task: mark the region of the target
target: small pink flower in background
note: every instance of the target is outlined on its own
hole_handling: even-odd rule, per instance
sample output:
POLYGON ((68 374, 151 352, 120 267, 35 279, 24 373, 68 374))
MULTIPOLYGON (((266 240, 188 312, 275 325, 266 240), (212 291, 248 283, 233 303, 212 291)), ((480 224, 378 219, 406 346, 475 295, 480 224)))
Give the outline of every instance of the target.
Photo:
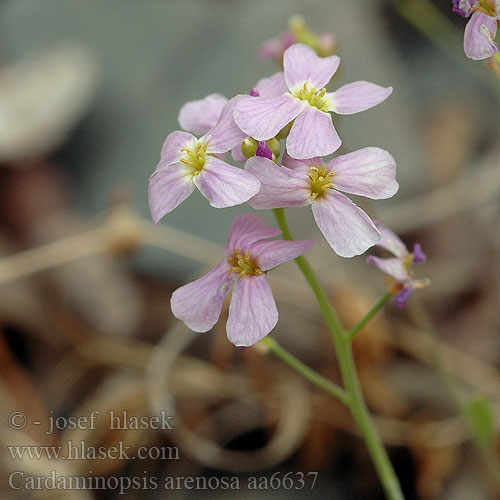
POLYGON ((482 60, 491 57, 498 52, 498 46, 494 41, 497 30, 497 20, 500 19, 500 0, 484 0, 480 1, 468 0, 453 0, 453 11, 464 17, 472 16, 466 26, 464 36, 464 51, 467 57, 476 60, 482 60))
POLYGON ((289 31, 285 31, 275 38, 264 41, 259 47, 257 53, 258 57, 263 60, 274 60, 280 62, 286 49, 292 45, 297 42, 295 36, 289 31))
POLYGON ((229 340, 237 346, 250 346, 259 341, 274 328, 278 320, 278 311, 266 275, 267 271, 304 253, 314 244, 314 240, 295 241, 265 240, 279 235, 282 231, 270 227, 255 214, 247 213, 236 216, 230 228, 227 243, 223 253, 223 259, 218 266, 201 278, 178 289, 172 294, 171 305, 173 314, 195 332, 205 332, 211 329, 219 318, 223 301, 230 289, 234 287, 229 309, 229 315, 226 327, 229 340))
POLYGON ((339 191, 375 199, 384 199, 393 196, 397 191, 399 186, 396 180, 396 164, 394 158, 386 151, 379 148, 369 147, 344 155, 339 156, 325 163, 323 159, 318 157, 306 160, 296 160, 284 153, 282 168, 266 158, 258 157, 250 158, 244 167, 261 181, 261 190, 248 202, 253 208, 264 209, 311 205, 314 218, 319 228, 335 252, 342 257, 351 257, 361 254, 380 240, 380 233, 367 214, 339 191))
POLYGON ((158 224, 162 217, 173 210, 192 193, 195 187, 207 198, 212 206, 218 208, 228 207, 244 203, 259 191, 260 183, 252 174, 228 164, 218 157, 228 151, 236 144, 241 142, 246 136, 235 124, 233 118, 233 109, 238 99, 238 95, 225 105, 215 126, 199 139, 187 132, 177 131, 170 133, 162 147, 161 160, 150 178, 148 192, 151 215, 154 223, 158 224))
POLYGON ((308 45, 315 50, 318 55, 323 57, 331 55, 335 53, 337 44, 337 39, 331 32, 323 32, 316 34, 309 29, 303 17, 298 15, 290 17, 289 24, 289 29, 273 39, 268 40, 261 44, 257 53, 259 57, 264 60, 274 60, 280 63, 282 62, 283 54, 287 48, 294 44, 299 42, 308 45))
POLYGON ((380 222, 376 221, 375 223, 381 234, 381 239, 377 245, 391 252, 395 257, 385 259, 374 256, 370 256, 366 258, 367 263, 373 263, 388 276, 388 290, 394 297, 394 302, 397 307, 402 308, 405 306, 413 291, 427 286, 431 283, 428 279, 416 280, 412 278, 413 274, 410 268, 413 263, 422 263, 426 261, 426 256, 418 242, 414 245, 412 254, 409 252, 406 246, 398 236, 380 222))
POLYGON ((340 59, 337 55, 323 58, 317 56, 313 49, 303 44, 298 43, 288 48, 284 54, 284 75, 288 89, 286 93, 277 97, 242 97, 236 105, 234 116, 237 125, 251 137, 259 141, 273 138, 287 125, 293 121, 287 140, 286 149, 291 158, 306 159, 315 156, 325 156, 334 152, 340 147, 341 141, 333 125, 329 112, 333 111, 339 114, 352 114, 371 108, 386 99, 392 91, 392 87, 384 88, 368 82, 358 81, 344 86, 334 92, 327 92, 325 87, 339 66, 340 59))

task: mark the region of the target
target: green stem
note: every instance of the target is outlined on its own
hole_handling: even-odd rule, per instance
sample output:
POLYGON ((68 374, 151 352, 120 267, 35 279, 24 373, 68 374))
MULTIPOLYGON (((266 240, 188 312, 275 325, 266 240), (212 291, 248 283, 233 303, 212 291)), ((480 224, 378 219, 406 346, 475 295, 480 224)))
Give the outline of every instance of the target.
POLYGON ((267 347, 269 350, 306 379, 318 387, 324 390, 339 400, 346 405, 349 406, 349 397, 343 389, 327 379, 309 367, 277 343, 275 339, 268 336, 260 341, 260 343, 267 347))
POLYGON ((491 74, 485 71, 484 65, 477 64, 477 61, 473 61, 467 58, 463 52, 463 30, 454 26, 451 20, 434 5, 431 0, 393 0, 395 10, 412 25, 429 39, 449 57, 459 64, 467 71, 480 79, 489 86, 494 92, 498 102, 500 103, 500 88, 498 84, 498 80, 491 74))
POLYGON ((433 362, 450 397, 467 424, 472 437, 472 440, 477 450, 482 456, 484 461, 499 486, 500 484, 500 460, 493 443, 489 446, 484 444, 481 439, 477 434, 476 430, 467 413, 467 403, 468 399, 464 394, 463 388, 452 374, 448 368, 440 346, 440 341, 439 336, 430 317, 420 301, 415 297, 409 304, 409 311, 416 325, 427 337, 433 346, 431 354, 433 362))
POLYGON ((387 291, 385 294, 378 298, 369 310, 359 322, 346 332, 347 339, 352 341, 355 336, 370 320, 383 306, 391 296, 387 291))
MULTIPOLYGON (((390 500, 405 500, 397 478, 388 456, 372 420, 362 393, 353 357, 351 342, 344 331, 326 293, 310 265, 304 257, 300 255, 295 261, 309 284, 315 296, 323 316, 330 332, 337 356, 342 377, 349 400, 349 408, 352 415, 359 427, 387 497, 390 500)), ((283 209, 273 209, 274 214, 285 240, 293 240, 283 209)))

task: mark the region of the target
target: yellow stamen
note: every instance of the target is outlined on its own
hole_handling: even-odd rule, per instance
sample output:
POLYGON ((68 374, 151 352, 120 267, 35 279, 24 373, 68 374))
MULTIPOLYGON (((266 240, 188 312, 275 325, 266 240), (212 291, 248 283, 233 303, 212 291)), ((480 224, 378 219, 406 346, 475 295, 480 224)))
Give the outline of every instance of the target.
POLYGON ((333 188, 335 184, 330 180, 335 176, 335 172, 326 172, 326 165, 323 164, 320 168, 314 166, 310 167, 310 171, 308 175, 310 182, 311 198, 314 200, 324 195, 327 190, 333 188))
POLYGON ((205 163, 206 145, 197 141, 190 146, 185 147, 181 149, 183 156, 180 160, 182 163, 192 168, 192 175, 195 176, 199 174, 203 168, 205 163))
POLYGON ((250 255, 248 249, 243 256, 240 249, 236 249, 233 255, 227 257, 227 261, 231 266, 228 270, 228 274, 234 273, 238 274, 238 279, 242 278, 246 275, 261 275, 265 273, 258 267, 256 262, 250 255))
POLYGON ((326 112, 328 111, 330 102, 325 96, 326 92, 326 87, 319 90, 313 87, 309 87, 308 82, 305 82, 303 87, 291 93, 293 96, 301 100, 306 101, 312 106, 322 111, 326 112))

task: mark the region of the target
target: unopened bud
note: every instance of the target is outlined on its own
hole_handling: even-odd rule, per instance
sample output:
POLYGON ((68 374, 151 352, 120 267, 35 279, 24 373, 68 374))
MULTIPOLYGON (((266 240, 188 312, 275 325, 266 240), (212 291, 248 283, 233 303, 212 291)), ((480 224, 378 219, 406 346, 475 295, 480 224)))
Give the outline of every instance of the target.
POLYGON ((281 149, 279 140, 275 138, 273 138, 266 141, 269 148, 276 158, 279 157, 281 149))
POLYGON ((258 145, 258 141, 254 139, 249 137, 244 140, 241 144, 241 151, 243 155, 247 158, 251 158, 251 157, 255 156, 257 149, 258 145))

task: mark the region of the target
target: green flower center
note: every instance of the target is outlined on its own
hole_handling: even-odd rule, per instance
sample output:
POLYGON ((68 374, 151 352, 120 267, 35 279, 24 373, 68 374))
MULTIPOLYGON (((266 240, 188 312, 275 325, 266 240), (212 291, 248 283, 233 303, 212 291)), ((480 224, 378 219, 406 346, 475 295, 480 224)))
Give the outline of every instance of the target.
POLYGON ((310 105, 322 111, 327 112, 330 104, 329 99, 325 97, 326 91, 326 87, 319 90, 313 87, 309 87, 308 83, 306 81, 301 89, 299 89, 292 92, 292 95, 300 100, 308 102, 310 105))
POLYGON ((244 257, 241 253, 240 249, 237 249, 232 256, 227 257, 227 261, 232 267, 228 270, 228 274, 237 273, 239 279, 246 275, 260 275, 264 274, 262 270, 258 267, 256 262, 252 259, 248 250, 245 252, 244 257))
POLYGON ((186 147, 180 150, 184 153, 183 154, 180 161, 193 169, 192 176, 198 175, 204 167, 205 161, 206 149, 206 145, 198 141, 197 141, 192 145, 186 147))
POLYGON ((333 182, 331 182, 332 177, 336 176, 334 172, 326 172, 326 165, 323 165, 319 167, 310 167, 310 172, 308 176, 310 180, 310 186, 311 196, 314 201, 317 197, 322 197, 327 190, 333 188, 334 186, 333 182))

